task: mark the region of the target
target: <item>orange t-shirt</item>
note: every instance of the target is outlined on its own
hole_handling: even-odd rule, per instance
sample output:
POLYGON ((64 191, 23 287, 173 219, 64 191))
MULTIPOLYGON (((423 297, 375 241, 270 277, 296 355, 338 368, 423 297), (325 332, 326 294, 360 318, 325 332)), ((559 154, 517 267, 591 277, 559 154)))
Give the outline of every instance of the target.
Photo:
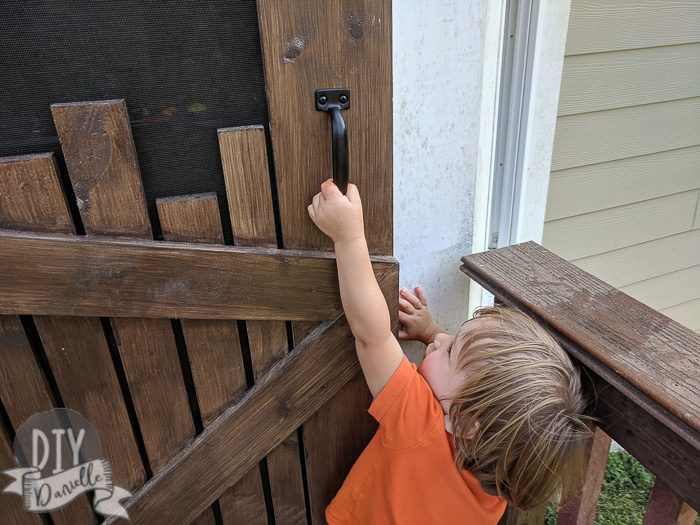
POLYGON ((445 430, 443 410, 426 381, 417 371, 417 367, 404 356, 399 366, 383 389, 370 405, 369 412, 379 423, 379 428, 354 465, 338 493, 326 510, 326 519, 330 525, 350 524, 357 525, 452 525, 495 525, 505 511, 505 501, 484 492, 476 478, 467 471, 457 469, 453 461, 454 446, 450 434, 445 430))

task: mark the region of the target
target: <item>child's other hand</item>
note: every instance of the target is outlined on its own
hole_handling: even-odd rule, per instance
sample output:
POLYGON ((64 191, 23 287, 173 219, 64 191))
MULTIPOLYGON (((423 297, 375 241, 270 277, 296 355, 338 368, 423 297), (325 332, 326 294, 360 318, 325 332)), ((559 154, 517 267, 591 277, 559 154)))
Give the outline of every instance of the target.
POLYGON ((399 339, 404 340, 417 340, 422 342, 427 345, 432 342, 436 334, 440 331, 440 327, 433 321, 432 316, 427 305, 427 299, 420 287, 414 287, 415 295, 404 288, 400 289, 399 308, 399 318, 400 324, 399 339))
POLYGON ((364 237, 362 205, 357 187, 353 184, 348 184, 346 196, 342 193, 332 180, 328 179, 321 186, 321 192, 315 195, 312 202, 307 209, 310 217, 317 227, 327 235, 335 242, 347 241, 364 237))

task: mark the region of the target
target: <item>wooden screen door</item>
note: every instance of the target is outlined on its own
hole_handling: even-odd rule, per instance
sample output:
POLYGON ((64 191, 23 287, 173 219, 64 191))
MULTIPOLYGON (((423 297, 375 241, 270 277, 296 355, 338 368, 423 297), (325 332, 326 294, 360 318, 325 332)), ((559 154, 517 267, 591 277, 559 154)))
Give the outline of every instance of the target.
MULTIPOLYGON (((313 107, 316 88, 350 88, 351 108, 343 112, 349 134, 350 180, 359 186, 364 205, 367 236, 375 272, 395 317, 398 265, 392 257, 392 173, 391 10, 390 0, 257 0, 270 125, 217 130, 235 247, 224 243, 216 194, 174 195, 156 202, 164 240, 153 240, 127 109, 128 99, 51 105, 51 111, 63 151, 1 158, 0 165, 0 395, 3 409, 0 468, 14 467, 10 441, 16 428, 31 415, 60 405, 77 410, 98 428, 104 456, 112 463, 114 482, 135 493, 125 504, 133 523, 324 523, 323 512, 375 428, 367 410, 371 399, 355 355, 354 344, 340 305, 331 243, 307 220, 306 207, 322 181, 331 175, 330 119, 313 107), (71 188, 62 187, 56 154, 64 156, 71 188), (265 132, 272 140, 274 175, 270 175, 265 132), (77 235, 70 201, 84 227, 85 235, 77 235)), ((101 519, 82 495, 46 518, 23 510, 18 497, 0 494, 0 514, 13 523, 95 523, 101 519)))

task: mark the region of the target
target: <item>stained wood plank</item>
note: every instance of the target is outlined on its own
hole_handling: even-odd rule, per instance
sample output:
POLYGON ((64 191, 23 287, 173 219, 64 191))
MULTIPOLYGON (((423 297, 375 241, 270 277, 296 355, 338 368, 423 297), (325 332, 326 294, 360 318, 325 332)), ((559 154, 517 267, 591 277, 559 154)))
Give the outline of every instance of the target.
POLYGON ((687 504, 683 502, 667 484, 660 480, 656 480, 644 517, 643 525, 693 525, 696 519, 698 513, 687 504))
POLYGON ((583 484, 577 495, 566 505, 559 510, 557 517, 557 525, 593 525, 596 513, 597 505, 602 486, 611 444, 611 438, 603 432, 600 428, 596 427, 593 439, 588 441, 586 453, 586 468, 583 479, 583 484))
POLYGON ((151 238, 151 231, 146 209, 145 196, 140 181, 140 175, 136 151, 133 142, 125 101, 121 99, 101 101, 52 104, 51 110, 82 220, 87 234, 114 235, 130 235, 151 238))
POLYGON ((275 164, 284 242, 286 248, 331 249, 332 243, 308 220, 306 207, 324 179, 332 175, 330 120, 327 114, 315 110, 314 90, 327 87, 346 87, 350 89, 350 108, 342 113, 348 128, 350 180, 358 185, 363 200, 369 250, 373 254, 390 254, 392 249, 392 195, 391 38, 391 3, 387 0, 328 0, 320 10, 316 1, 257 0, 275 164))
POLYGON ((223 244, 224 240, 215 191, 201 194, 161 198, 157 199, 156 204, 164 240, 218 244, 223 244), (189 219, 183 221, 183 216, 189 219))
MULTIPOLYGON (((134 523, 150 523, 155 520, 176 524, 187 523, 220 495, 226 485, 237 481, 255 464, 312 414, 326 403, 345 383, 353 378, 360 369, 354 346, 354 340, 344 315, 334 320, 319 326, 303 341, 265 373, 238 403, 228 408, 204 430, 191 446, 184 450, 127 502, 126 507, 134 523)), ((394 292, 393 285, 398 279, 398 264, 391 274, 378 282, 385 297, 394 292)))
POLYGON ((104 455, 110 462, 115 483, 130 490, 140 487, 145 480, 145 473, 106 340, 99 319, 90 317, 67 317, 35 316, 35 323, 52 370, 66 407, 76 410, 96 426, 104 455))
POLYGON ((550 176, 545 220, 549 221, 573 216, 700 188, 700 146, 675 150, 552 172, 550 176))
POLYGON ((250 126, 252 127, 218 129, 218 137, 230 215, 235 243, 240 246, 277 247, 270 181, 264 131, 263 126, 250 126))
MULTIPOLYGON (((82 237, 0 230, 0 273, 13 278, 0 280, 0 313, 56 314, 90 316, 132 316, 186 318, 290 319, 294 320, 325 319, 341 311, 334 257, 329 253, 308 252, 97 237, 82 237)), ((376 257, 372 258, 376 276, 389 272, 395 262, 392 257, 376 257)))
MULTIPOLYGON (((66 407, 75 409, 95 424, 101 436, 105 455, 113 465, 115 482, 132 490, 144 482, 144 474, 133 435, 129 429, 128 418, 99 319, 85 319, 65 317, 55 318, 35 317, 35 324, 66 407), (92 401, 95 394, 104 398, 99 405, 92 401), (89 367, 91 374, 82 374, 83 367, 89 367)), ((7 216, 1 221, 5 226, 24 230, 53 231, 69 234, 75 233, 64 194, 61 187, 54 154, 43 155, 18 157, 19 161, 3 163, 10 171, 6 180, 14 207, 24 212, 7 216)))
POLYGON ((583 114, 558 117, 557 121, 552 161, 552 171, 592 164, 675 149, 694 146, 700 143, 700 128, 697 124, 700 119, 700 97, 583 114))
MULTIPOLYGON (((103 456, 111 462, 114 482, 132 491, 143 483, 145 475, 111 358, 99 320, 61 316, 56 318, 35 317, 34 322, 64 406, 76 410, 94 424, 101 437, 103 456), (85 374, 84 369, 89 369, 91 374, 85 374)), ((75 231, 61 184, 54 154, 17 157, 15 161, 2 164, 9 170, 1 180, 9 186, 0 193, 11 196, 12 204, 11 208, 21 212, 7 214, 7 209, 1 212, 3 226, 24 230, 47 230, 73 235, 75 231)), ((26 371, 16 370, 17 376, 26 378, 26 372, 35 377, 31 380, 36 386, 36 365, 27 343, 26 348, 16 350, 14 357, 26 371)), ((95 521, 86 497, 70 505, 79 507, 73 521, 95 521)), ((37 411, 50 409, 45 400, 37 411)), ((68 509, 60 511, 69 514, 77 511, 68 509)))
POLYGON ((700 43, 692 44, 565 57, 564 62, 558 112, 559 116, 618 108, 700 96, 700 47, 700 43))
POLYGON ((659 275, 669 273, 700 264, 700 229, 697 229, 619 249, 609 252, 571 261, 577 266, 615 287, 620 287, 659 275), (670 258, 667 254, 674 254, 670 258))
POLYGON ((558 220, 544 223, 543 245, 569 261, 680 233, 691 229, 698 193, 697 189, 677 194, 558 220))
POLYGON ((699 505, 700 488, 696 474, 700 466, 700 377, 697 373, 697 356, 700 351, 700 336, 568 263, 535 243, 529 242, 503 249, 463 257, 463 271, 505 302, 527 312, 547 326, 571 355, 587 367, 597 394, 594 415, 600 418, 600 427, 666 482, 674 482, 679 495, 692 505, 699 505))
MULTIPOLYGON (((231 320, 208 320, 182 319, 182 329, 202 420, 205 427, 231 403, 242 395, 247 387, 242 354, 236 322, 231 320)), ((223 244, 224 240, 216 193, 156 200, 156 204, 165 239, 190 242, 223 244)), ((262 517, 266 520, 265 502, 259 470, 257 464, 237 485, 222 495, 219 502, 222 517, 234 515, 239 522, 254 523, 262 517), (234 497, 225 498, 231 491, 235 491, 234 497)), ((198 525, 214 517, 210 508, 197 518, 198 525)))
MULTIPOLYGON (((7 523, 19 525, 42 525, 43 521, 38 513, 28 512, 23 509, 22 500, 18 495, 0 492, 0 514, 7 523)), ((5 429, 0 428, 0 471, 13 468, 17 468, 17 463, 13 452, 10 438, 5 429)), ((11 480, 3 476, 3 482, 11 480)))
MULTIPOLYGON (((273 248, 277 246, 267 154, 264 131, 261 127, 219 129, 218 134, 228 203, 235 243, 241 246, 261 246, 273 248)), ((281 444, 270 452, 266 458, 275 522, 301 525, 306 523, 306 509, 298 437, 295 429, 281 444)), ((246 325, 252 366, 255 380, 288 352, 286 328, 284 322, 247 321, 246 325)), ((221 498, 225 502, 232 496, 227 492, 221 498)))
MULTIPOLYGON (((391 139, 392 133, 391 98, 391 4, 387 1, 350 0, 325 2, 322 10, 313 2, 258 0, 258 11, 263 52, 283 238, 286 248, 331 249, 332 243, 309 221, 305 209, 323 180, 331 176, 330 122, 326 114, 314 110, 313 93, 318 87, 349 87, 351 108, 342 113, 348 127, 350 168, 350 181, 357 184, 363 200, 365 228, 370 254, 390 254, 392 247, 392 169, 391 139)), ((335 414, 331 426, 321 427, 323 417, 313 418, 304 425, 305 456, 309 465, 320 465, 321 471, 311 472, 315 467, 307 468, 313 523, 324 523, 323 515, 330 487, 336 486, 346 475, 345 460, 341 455, 314 459, 309 456, 320 453, 317 441, 353 443, 358 449, 371 437, 372 429, 366 424, 362 413, 350 413, 330 404, 322 410, 335 414), (346 424, 353 427, 354 433, 347 432, 346 424)), ((369 394, 365 386, 356 380, 333 400, 340 405, 354 406, 358 399, 369 405, 369 394)), ((293 332, 305 331, 309 328, 293 326, 293 332)))
POLYGON ((571 3, 571 8, 565 55, 602 52, 614 50, 674 45, 700 41, 700 5, 693 0, 676 0, 672 2, 661 2, 657 0, 610 0, 603 2, 592 0, 576 0, 571 3))
MULTIPOLYGON (((12 316, 0 316, 0 398, 10 421, 15 430, 27 419, 36 413, 50 410, 55 407, 55 402, 27 339, 19 318, 12 316)), ((69 504, 51 513, 51 518, 56 525, 71 525, 75 523, 94 523, 95 519, 87 498, 78 498, 69 504)), ((3 509, 12 504, 3 502, 11 495, 2 495, 3 509)), ((18 496, 12 495, 11 497, 19 500, 18 496)))
POLYGON ((65 233, 75 233, 68 209, 68 205, 60 186, 59 172, 53 152, 11 157, 0 157, 0 183, 2 190, 0 194, 0 228, 14 228, 39 231, 53 231, 65 233))
POLYGON ((303 343, 273 366, 237 404, 227 409, 203 431, 191 446, 184 450, 127 503, 126 507, 134 523, 166 522, 174 524, 187 523, 220 495, 226 486, 237 481, 316 410, 357 372, 359 366, 346 320, 342 317, 321 327, 303 343), (326 350, 330 347, 335 350, 330 353, 326 350))
MULTIPOLYGON (((55 104, 51 108, 85 230, 88 235, 115 235, 151 239, 152 235, 125 100, 55 104)), ((168 459, 173 456, 194 437, 194 426, 170 321, 162 319, 114 318, 111 322, 152 472, 157 472, 168 459)), ((93 271, 100 263, 93 259, 93 271)))

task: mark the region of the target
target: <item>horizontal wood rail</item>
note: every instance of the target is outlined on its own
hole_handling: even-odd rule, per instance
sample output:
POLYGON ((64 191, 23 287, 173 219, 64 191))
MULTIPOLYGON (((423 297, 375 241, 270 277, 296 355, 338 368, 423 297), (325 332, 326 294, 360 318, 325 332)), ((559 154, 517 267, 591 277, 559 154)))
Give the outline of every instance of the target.
MULTIPOLYGON (((349 329, 345 316, 341 315, 333 321, 325 323, 309 334, 303 341, 262 376, 240 401, 227 409, 204 430, 194 441, 164 467, 131 498, 124 502, 132 524, 164 523, 175 524, 188 524, 238 480, 339 391, 360 369, 355 350, 354 339, 349 329)), ((394 304, 398 287, 398 273, 396 269, 379 279, 379 284, 386 298, 394 304)), ((391 314, 395 330, 397 326, 397 309, 393 306, 391 314)), ((109 519, 105 523, 114 523, 117 519, 109 519)))
POLYGON ((583 366, 590 381, 587 385, 592 398, 591 414, 599 419, 599 427, 633 455, 693 508, 700 509, 700 351, 699 335, 594 277, 533 242, 463 257, 462 270, 501 301, 527 313, 547 327, 569 353, 583 366))
MULTIPOLYGON (((0 314, 125 317, 162 317, 166 318, 319 321, 337 318, 342 309, 338 288, 335 258, 332 253, 255 248, 118 238, 45 234, 0 230, 0 275, 13 277, 0 279, 0 314)), ((392 257, 381 256, 371 258, 378 280, 396 269, 398 263, 392 257)))

